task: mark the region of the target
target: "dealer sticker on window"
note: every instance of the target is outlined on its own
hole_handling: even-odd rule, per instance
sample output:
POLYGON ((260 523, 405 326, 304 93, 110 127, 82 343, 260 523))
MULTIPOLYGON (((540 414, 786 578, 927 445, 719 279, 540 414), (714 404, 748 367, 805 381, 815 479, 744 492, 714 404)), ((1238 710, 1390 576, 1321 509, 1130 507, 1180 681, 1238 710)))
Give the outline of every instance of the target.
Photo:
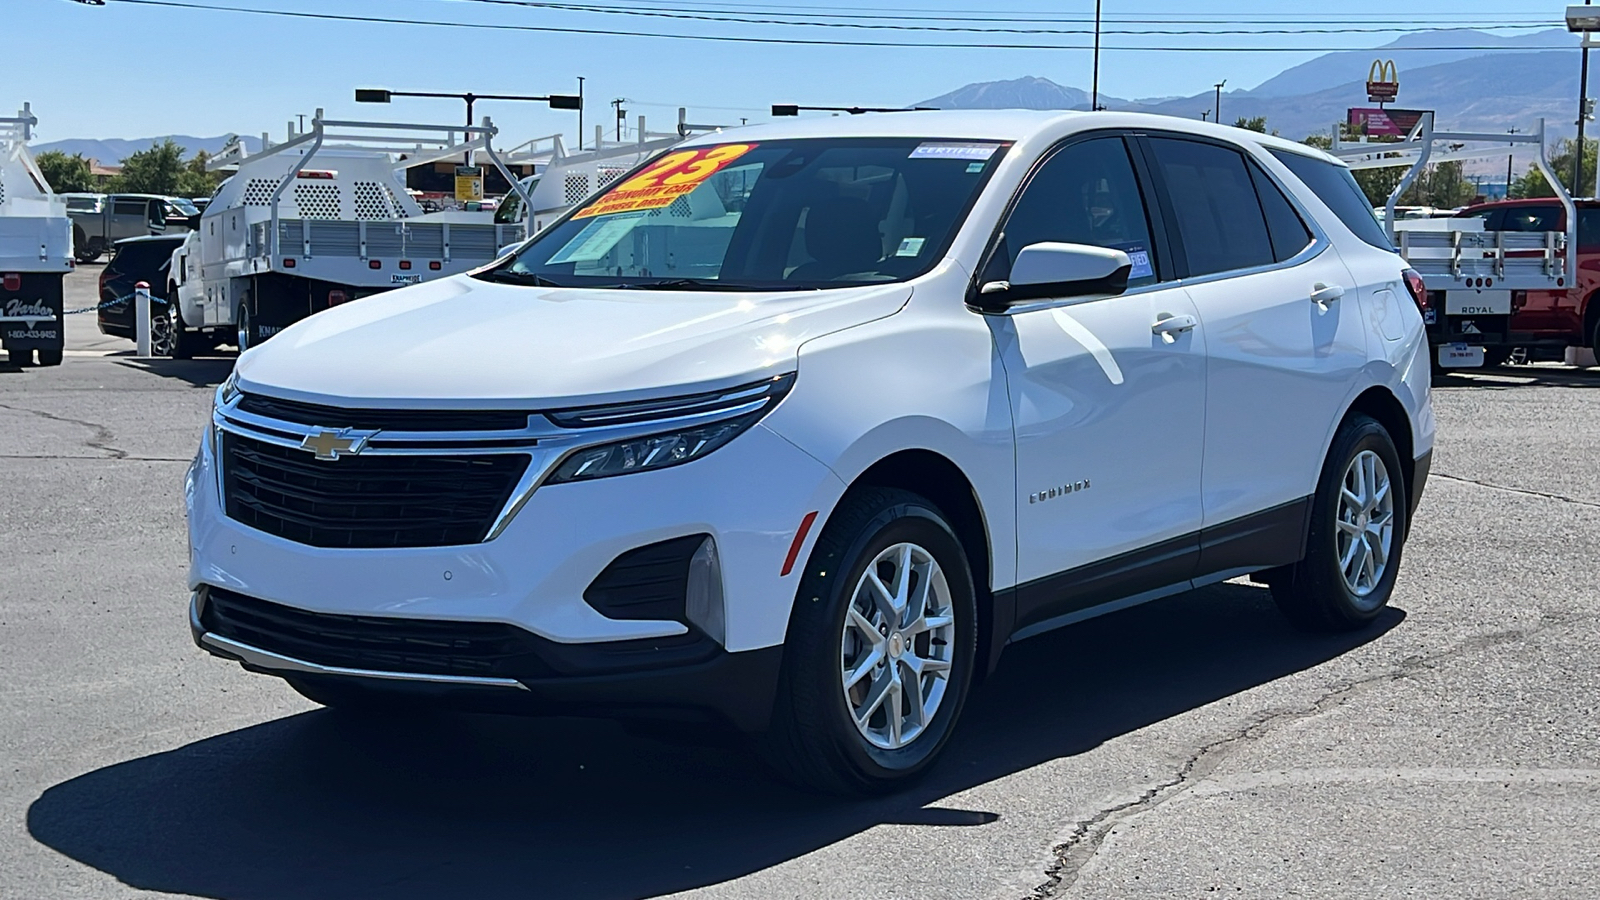
POLYGON ((574 219, 665 208, 678 198, 688 194, 713 175, 759 145, 751 143, 695 148, 667 154, 638 174, 612 189, 585 208, 572 215, 574 219))
POLYGON ((924 142, 915 148, 909 155, 910 159, 935 158, 965 160, 989 160, 1000 147, 998 143, 924 142))

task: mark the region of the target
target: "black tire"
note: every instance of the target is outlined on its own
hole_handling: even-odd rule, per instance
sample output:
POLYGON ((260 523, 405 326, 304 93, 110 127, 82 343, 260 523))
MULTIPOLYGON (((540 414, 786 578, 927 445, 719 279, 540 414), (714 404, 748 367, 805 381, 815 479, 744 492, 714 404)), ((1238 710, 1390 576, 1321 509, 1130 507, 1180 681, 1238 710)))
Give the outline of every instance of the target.
POLYGON ((99 259, 103 252, 99 243, 88 238, 81 226, 74 224, 73 232, 74 244, 74 260, 80 264, 86 264, 99 259))
MULTIPOLYGON (((971 683, 977 644, 976 604, 970 565, 953 530, 932 502, 903 490, 871 488, 852 493, 842 501, 817 539, 799 585, 785 644, 783 669, 770 728, 759 740, 766 761, 782 778, 806 789, 845 795, 884 793, 907 785, 930 767, 954 730, 971 683), (943 697, 919 734, 897 749, 875 746, 855 724, 842 681, 845 619, 856 587, 879 554, 901 542, 921 547, 943 570, 955 627, 954 639, 938 646, 950 648, 950 669, 943 697)), ((932 652, 925 643, 916 652, 932 652)))
POLYGON ((237 326, 237 336, 236 341, 239 353, 242 354, 254 344, 252 329, 253 325, 249 309, 249 297, 241 301, 238 313, 237 326))
POLYGON ((63 362, 64 352, 62 348, 51 348, 49 349, 41 348, 37 350, 38 364, 42 367, 59 366, 63 362))
POLYGON ((33 365, 33 349, 27 349, 21 350, 13 349, 8 349, 8 362, 12 365, 18 367, 28 367, 33 365))
POLYGON ((171 339, 164 355, 176 360, 187 360, 208 347, 200 334, 188 330, 182 318, 181 310, 177 302, 177 287, 169 283, 166 294, 167 302, 161 307, 168 317, 171 339))
POLYGON ((1409 513, 1407 484, 1392 438, 1382 425, 1366 415, 1354 414, 1342 425, 1329 450, 1313 502, 1306 554, 1299 563, 1279 571, 1271 581, 1272 594, 1281 611, 1300 629, 1322 632, 1339 632, 1359 629, 1373 622, 1388 604, 1402 560, 1409 513), (1355 459, 1369 450, 1376 455, 1387 472, 1389 483, 1391 541, 1382 573, 1364 596, 1358 595, 1346 581, 1339 546, 1340 497, 1346 475, 1355 459))
POLYGON ((1514 348, 1504 347, 1490 347, 1485 349, 1484 368, 1504 366, 1510 359, 1514 348))

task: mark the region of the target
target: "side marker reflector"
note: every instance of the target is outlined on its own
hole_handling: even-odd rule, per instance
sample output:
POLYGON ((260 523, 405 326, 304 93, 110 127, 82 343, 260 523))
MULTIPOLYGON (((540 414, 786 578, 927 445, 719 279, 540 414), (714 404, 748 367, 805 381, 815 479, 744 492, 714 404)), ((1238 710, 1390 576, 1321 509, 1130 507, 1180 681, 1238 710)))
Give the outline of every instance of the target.
POLYGON ((781 570, 780 576, 786 576, 791 573, 801 548, 818 514, 818 511, 812 511, 803 518, 798 528, 781 570))

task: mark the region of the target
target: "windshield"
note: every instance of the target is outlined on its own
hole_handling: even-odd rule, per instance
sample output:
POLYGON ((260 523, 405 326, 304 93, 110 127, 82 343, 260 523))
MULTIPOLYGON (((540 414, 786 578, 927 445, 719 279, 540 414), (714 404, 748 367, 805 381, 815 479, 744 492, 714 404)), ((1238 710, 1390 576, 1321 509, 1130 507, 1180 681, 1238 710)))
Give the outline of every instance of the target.
POLYGON ((670 152, 613 185, 530 242, 507 263, 481 276, 564 286, 702 287, 747 290, 791 290, 901 281, 922 274, 943 256, 963 218, 1002 157, 1009 143, 884 138, 795 140, 703 146, 670 152))
POLYGON ((168 198, 168 203, 177 209, 182 216, 192 216, 199 213, 199 209, 191 201, 186 198, 178 198, 168 198))
MULTIPOLYGON (((513 224, 520 221, 522 213, 522 201, 520 196, 513 190, 503 197, 496 208, 493 218, 495 224, 513 224)), ((522 180, 523 189, 531 195, 538 182, 537 176, 522 180)))

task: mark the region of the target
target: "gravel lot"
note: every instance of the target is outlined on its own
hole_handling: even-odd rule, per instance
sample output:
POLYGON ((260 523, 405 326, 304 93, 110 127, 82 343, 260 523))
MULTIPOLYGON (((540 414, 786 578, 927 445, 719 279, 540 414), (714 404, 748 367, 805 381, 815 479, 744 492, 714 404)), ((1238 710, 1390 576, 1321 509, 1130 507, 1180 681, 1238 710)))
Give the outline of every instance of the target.
MULTIPOLYGON (((91 315, 70 322, 68 361, 59 368, 0 372, 0 897, 22 898, 187 895, 234 898, 643 897, 1015 898, 1032 897, 1592 897, 1600 880, 1600 641, 1593 562, 1600 547, 1600 374, 1544 365, 1447 378, 1435 393, 1441 439, 1392 610, 1374 630, 1344 638, 1304 637, 1281 622, 1263 588, 1230 582, 1014 645, 996 676, 975 695, 943 765, 911 794, 863 804, 811 798, 772 784, 739 748, 662 743, 605 723, 439 715, 401 724, 356 724, 311 706, 275 679, 250 675, 191 646, 187 630, 181 479, 226 360, 135 361, 129 342, 99 336, 91 315)), ((71 276, 68 308, 91 304, 98 265, 71 276)))

